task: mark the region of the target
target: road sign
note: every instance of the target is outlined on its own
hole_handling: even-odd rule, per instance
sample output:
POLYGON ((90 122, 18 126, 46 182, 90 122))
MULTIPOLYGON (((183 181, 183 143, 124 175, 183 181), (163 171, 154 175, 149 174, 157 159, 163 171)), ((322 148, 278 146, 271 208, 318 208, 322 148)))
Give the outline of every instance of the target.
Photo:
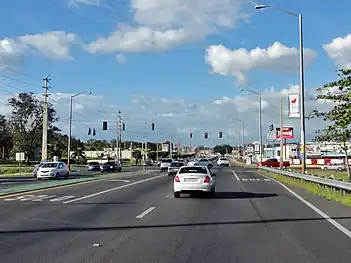
POLYGON ((25 153, 23 152, 18 152, 20 153, 16 153, 16 161, 24 161, 25 159, 25 153))
MULTIPOLYGON (((283 127, 282 134, 283 139, 293 139, 294 137, 294 131, 293 133, 294 127, 283 127)), ((276 128, 276 139, 280 139, 280 128, 276 128)))

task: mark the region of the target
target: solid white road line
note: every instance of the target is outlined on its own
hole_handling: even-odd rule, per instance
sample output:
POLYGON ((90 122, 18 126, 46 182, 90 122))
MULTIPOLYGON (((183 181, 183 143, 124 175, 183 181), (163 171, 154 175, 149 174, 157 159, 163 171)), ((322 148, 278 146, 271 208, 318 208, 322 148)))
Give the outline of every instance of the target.
POLYGON ((138 219, 140 219, 144 217, 155 209, 157 207, 151 207, 149 208, 137 216, 135 217, 138 219))
POLYGON ((276 180, 266 176, 262 175, 263 176, 277 183, 285 189, 295 197, 307 206, 313 210, 322 217, 339 230, 343 233, 350 238, 351 238, 351 231, 346 228, 328 215, 312 204, 299 195, 288 187, 282 183, 276 180))
POLYGON ((234 170, 232 171, 235 178, 239 181, 240 181, 240 179, 234 170))
POLYGON ((88 195, 78 198, 67 201, 62 204, 66 204, 78 201, 96 196, 101 195, 106 193, 124 188, 130 187, 131 186, 149 181, 162 177, 166 176, 164 175, 161 175, 157 176, 142 180, 138 181, 128 184, 105 190, 100 192, 97 192, 93 194, 88 195))

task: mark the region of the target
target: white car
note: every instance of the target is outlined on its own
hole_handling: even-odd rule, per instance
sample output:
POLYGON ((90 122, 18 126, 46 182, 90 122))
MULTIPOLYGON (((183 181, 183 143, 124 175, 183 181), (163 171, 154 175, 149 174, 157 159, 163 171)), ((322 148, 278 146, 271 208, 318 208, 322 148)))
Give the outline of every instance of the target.
POLYGON ((230 163, 228 159, 224 157, 220 157, 217 162, 218 167, 219 166, 223 166, 230 167, 230 163))
POLYGON ((68 178, 69 174, 68 168, 64 162, 45 162, 47 163, 43 163, 41 167, 38 169, 37 174, 36 176, 38 180, 41 180, 43 178, 53 178, 55 179, 61 177, 68 178))
POLYGON ((204 166, 182 166, 178 171, 174 179, 174 197, 179 198, 181 193, 187 193, 198 192, 207 193, 213 196, 215 193, 215 189, 216 179, 215 181, 216 174, 212 173, 211 170, 204 166))
POLYGON ((161 172, 166 171, 168 171, 168 167, 170 167, 170 166, 173 161, 172 159, 162 159, 161 162, 160 166, 161 172))
POLYGON ((194 166, 196 164, 196 160, 192 160, 192 161, 187 162, 187 166, 194 166))
POLYGON ((209 168, 210 170, 213 166, 213 164, 210 160, 206 158, 202 158, 198 160, 195 164, 195 166, 205 166, 209 168))

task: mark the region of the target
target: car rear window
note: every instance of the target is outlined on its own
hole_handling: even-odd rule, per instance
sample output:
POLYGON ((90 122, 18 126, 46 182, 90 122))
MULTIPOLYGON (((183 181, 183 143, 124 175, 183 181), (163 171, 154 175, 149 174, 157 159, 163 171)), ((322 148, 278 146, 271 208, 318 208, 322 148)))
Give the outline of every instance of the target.
POLYGON ((184 167, 179 170, 179 173, 192 173, 207 174, 207 169, 203 167, 184 167))
POLYGON ((58 164, 60 163, 45 163, 40 167, 47 168, 54 168, 58 167, 58 164))
POLYGON ((165 163, 172 163, 172 159, 164 159, 160 162, 165 163))
POLYGON ((200 159, 199 162, 209 162, 209 160, 207 159, 200 159))
POLYGON ((99 163, 97 162, 92 162, 88 165, 99 165, 99 163))
POLYGON ((227 159, 225 158, 221 158, 218 160, 227 161, 227 159))
POLYGON ((180 162, 174 162, 173 164, 172 162, 170 166, 173 167, 180 167, 184 166, 184 163, 180 162))

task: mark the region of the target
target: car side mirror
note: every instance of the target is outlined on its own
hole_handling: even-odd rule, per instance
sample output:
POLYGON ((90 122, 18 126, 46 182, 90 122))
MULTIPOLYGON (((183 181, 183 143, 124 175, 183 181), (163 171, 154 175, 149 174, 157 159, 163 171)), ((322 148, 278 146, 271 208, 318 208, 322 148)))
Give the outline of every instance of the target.
POLYGON ((213 172, 212 177, 216 177, 216 173, 214 173, 213 172))

